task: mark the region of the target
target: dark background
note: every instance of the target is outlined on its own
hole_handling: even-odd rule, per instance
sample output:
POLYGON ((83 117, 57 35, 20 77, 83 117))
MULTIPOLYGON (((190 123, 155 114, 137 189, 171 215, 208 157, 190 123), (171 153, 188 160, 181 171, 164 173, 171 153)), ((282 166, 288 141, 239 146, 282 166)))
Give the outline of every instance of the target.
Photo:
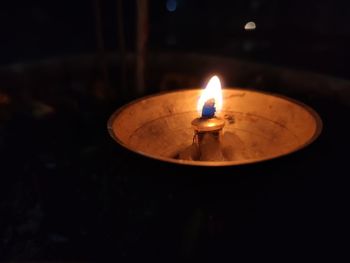
MULTIPOLYGON (((240 58, 320 72, 342 77, 348 77, 346 62, 349 57, 348 47, 350 30, 348 24, 349 10, 348 1, 273 1, 224 1, 216 3, 209 1, 180 1, 150 1, 149 7, 150 33, 148 46, 150 50, 192 51, 240 58), (243 25, 250 21, 256 21, 257 30, 246 32, 243 25), (176 10, 172 12, 168 11, 167 6, 176 5, 176 10)), ((39 1, 31 2, 30 1, 3 1, 1 8, 1 64, 30 61, 46 58, 90 53, 96 51, 95 1, 39 1)), ((116 51, 118 46, 117 19, 117 1, 100 1, 100 5, 106 49, 110 51, 116 51)), ((125 1, 123 5, 124 23, 127 49, 133 52, 135 45, 135 32, 136 6, 134 1, 125 1)))
POLYGON ((286 158, 251 167, 210 170, 168 165, 140 158, 119 148, 109 137, 106 130, 107 119, 115 109, 139 95, 135 91, 135 67, 136 1, 123 1, 123 22, 127 70, 127 87, 122 90, 120 39, 118 32, 118 0, 34 1, 2 1, 0 7, 0 261, 118 261, 155 260, 175 262, 191 259, 206 261, 254 259, 300 260, 306 258, 310 260, 331 259, 346 256, 346 241, 348 237, 348 153, 350 85, 349 81, 350 5, 349 1, 279 1, 275 0, 223 1, 149 1, 149 32, 147 50, 146 88, 141 95, 175 88, 199 87, 210 70, 220 71, 228 84, 277 92, 300 100, 315 108, 323 119, 324 129, 320 138, 307 149, 286 158), (252 31, 243 30, 247 21, 255 21, 257 28, 252 31), (104 50, 98 48, 98 32, 103 32, 104 50), (235 67, 229 68, 221 59, 234 62, 235 67), (177 83, 163 84, 170 75, 177 83), (107 67, 107 79, 103 72, 103 66, 107 67), (101 26, 95 20, 100 14, 101 26))

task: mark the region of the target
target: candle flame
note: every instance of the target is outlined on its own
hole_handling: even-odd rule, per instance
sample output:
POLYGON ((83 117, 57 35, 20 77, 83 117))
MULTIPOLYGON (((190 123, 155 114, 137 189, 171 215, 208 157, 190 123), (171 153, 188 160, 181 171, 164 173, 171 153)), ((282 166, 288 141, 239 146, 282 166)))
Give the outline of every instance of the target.
POLYGON ((204 104, 208 101, 212 99, 214 99, 215 106, 216 110, 216 114, 220 112, 222 108, 223 102, 221 87, 220 79, 216 76, 213 76, 209 81, 207 84, 205 89, 203 89, 200 97, 197 103, 197 110, 199 114, 201 114, 203 109, 204 104))

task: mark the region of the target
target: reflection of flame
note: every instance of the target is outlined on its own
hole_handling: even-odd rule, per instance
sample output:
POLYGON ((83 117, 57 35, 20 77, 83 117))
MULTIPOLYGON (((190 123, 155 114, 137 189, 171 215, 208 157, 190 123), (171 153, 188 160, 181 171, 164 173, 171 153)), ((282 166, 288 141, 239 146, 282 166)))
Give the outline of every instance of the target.
POLYGON ((221 111, 223 102, 222 95, 220 79, 216 76, 213 76, 209 81, 206 87, 202 92, 197 104, 197 110, 200 115, 202 112, 203 107, 206 102, 211 99, 214 99, 216 111, 217 113, 221 111))

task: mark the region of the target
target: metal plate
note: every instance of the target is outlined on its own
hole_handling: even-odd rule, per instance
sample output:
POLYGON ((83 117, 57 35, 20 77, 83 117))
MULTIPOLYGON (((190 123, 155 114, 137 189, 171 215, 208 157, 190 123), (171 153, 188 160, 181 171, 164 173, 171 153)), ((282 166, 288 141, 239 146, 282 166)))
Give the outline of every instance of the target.
POLYGON ((159 94, 139 99, 128 104, 115 112, 108 121, 108 129, 111 136, 121 145, 134 152, 159 160, 181 164, 207 166, 224 166, 246 164, 272 159, 298 150, 306 146, 316 139, 322 130, 322 122, 317 113, 309 107, 299 102, 283 96, 256 91, 237 88, 223 89, 223 111, 218 115, 226 120, 224 131, 235 135, 242 142, 238 150, 244 150, 246 154, 235 154, 237 158, 229 161, 211 162, 180 160, 175 158, 180 151, 191 145, 193 137, 193 130, 190 122, 197 117, 196 104, 200 93, 200 89, 183 90, 159 94))

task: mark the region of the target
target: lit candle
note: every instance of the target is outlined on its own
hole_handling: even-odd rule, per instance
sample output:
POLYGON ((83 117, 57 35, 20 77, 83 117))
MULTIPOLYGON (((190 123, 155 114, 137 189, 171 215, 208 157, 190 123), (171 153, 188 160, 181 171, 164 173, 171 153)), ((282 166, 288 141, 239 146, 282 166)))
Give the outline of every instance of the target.
POLYGON ((199 159, 205 161, 223 161, 224 159, 221 149, 220 139, 222 135, 222 130, 225 124, 224 120, 216 116, 216 112, 218 114, 222 108, 223 101, 222 96, 221 84, 219 79, 217 76, 213 76, 209 81, 202 93, 198 101, 197 106, 197 110, 200 115, 200 117, 193 120, 192 122, 192 126, 194 130, 194 142, 198 149, 199 155, 199 159))
POLYGON ((209 81, 204 90, 203 88, 200 98, 199 97, 197 104, 197 111, 200 115, 200 117, 193 120, 192 122, 192 126, 196 132, 208 132, 219 131, 223 128, 225 123, 224 120, 216 116, 220 113, 223 103, 221 85, 219 78, 217 76, 213 76, 209 81))

